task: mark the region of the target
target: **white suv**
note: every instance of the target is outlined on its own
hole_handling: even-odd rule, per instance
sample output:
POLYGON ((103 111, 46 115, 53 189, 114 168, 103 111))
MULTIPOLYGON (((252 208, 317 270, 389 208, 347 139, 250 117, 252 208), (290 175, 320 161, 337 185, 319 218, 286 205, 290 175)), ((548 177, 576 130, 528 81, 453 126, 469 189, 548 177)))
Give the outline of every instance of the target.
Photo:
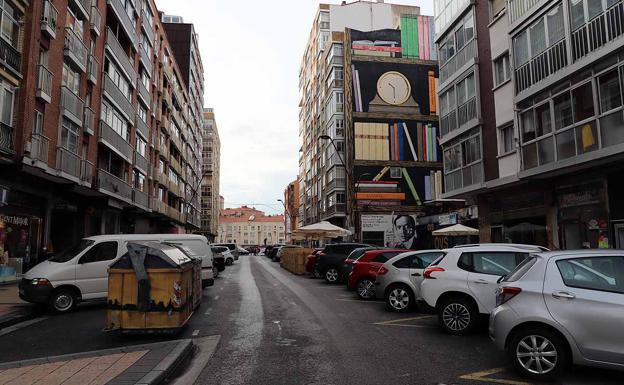
POLYGON ((499 278, 508 274, 532 252, 540 252, 544 249, 539 246, 495 244, 476 244, 444 250, 446 255, 425 269, 419 295, 430 306, 436 309, 440 326, 449 333, 459 335, 468 334, 476 325, 477 319, 480 314, 487 315, 494 309, 496 302, 496 293, 499 278))

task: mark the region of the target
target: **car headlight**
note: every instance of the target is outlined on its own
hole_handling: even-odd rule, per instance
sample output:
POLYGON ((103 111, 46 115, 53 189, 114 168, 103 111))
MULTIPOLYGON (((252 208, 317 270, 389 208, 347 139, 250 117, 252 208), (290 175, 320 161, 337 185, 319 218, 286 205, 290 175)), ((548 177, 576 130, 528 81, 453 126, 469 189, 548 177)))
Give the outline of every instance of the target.
POLYGON ((41 286, 50 285, 50 281, 48 279, 42 278, 35 278, 31 280, 31 285, 36 286, 41 286))

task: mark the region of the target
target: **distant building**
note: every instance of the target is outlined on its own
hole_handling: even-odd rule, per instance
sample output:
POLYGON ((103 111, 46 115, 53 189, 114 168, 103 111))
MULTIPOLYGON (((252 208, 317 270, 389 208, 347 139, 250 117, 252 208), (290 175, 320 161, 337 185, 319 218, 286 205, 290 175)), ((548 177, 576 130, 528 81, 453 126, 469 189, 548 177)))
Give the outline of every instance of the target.
POLYGON ((218 242, 235 243, 242 246, 248 246, 281 243, 285 243, 285 234, 284 215, 267 216, 264 212, 248 206, 243 206, 238 208, 229 208, 222 210, 221 214, 219 218, 218 242))
POLYGON ((286 235, 286 242, 290 242, 291 240, 292 231, 296 230, 298 226, 297 218, 299 209, 299 183, 298 179, 290 183, 289 183, 284 192, 285 217, 286 235))
POLYGON ((217 235, 221 205, 219 193, 220 175, 220 140, 214 112, 212 108, 205 108, 203 111, 203 119, 202 128, 203 132, 202 163, 202 168, 203 176, 201 190, 201 232, 211 240, 215 239, 217 235))

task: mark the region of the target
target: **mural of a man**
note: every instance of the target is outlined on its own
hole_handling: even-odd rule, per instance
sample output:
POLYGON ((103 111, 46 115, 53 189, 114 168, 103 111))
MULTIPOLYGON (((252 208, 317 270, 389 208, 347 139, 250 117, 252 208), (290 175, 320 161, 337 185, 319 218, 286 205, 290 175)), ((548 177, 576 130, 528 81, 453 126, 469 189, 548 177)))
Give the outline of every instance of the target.
POLYGON ((408 249, 415 249, 417 240, 416 224, 415 220, 412 216, 406 215, 399 215, 394 218, 393 223, 394 238, 396 242, 396 247, 408 249))

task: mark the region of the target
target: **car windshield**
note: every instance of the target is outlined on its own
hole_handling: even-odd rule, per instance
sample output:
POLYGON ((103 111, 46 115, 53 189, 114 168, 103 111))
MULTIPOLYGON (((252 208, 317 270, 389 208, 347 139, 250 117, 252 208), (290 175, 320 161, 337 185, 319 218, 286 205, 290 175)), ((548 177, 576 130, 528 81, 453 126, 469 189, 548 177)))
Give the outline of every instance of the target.
POLYGON ((72 259, 83 251, 87 248, 94 244, 95 241, 86 239, 83 239, 78 243, 69 248, 54 255, 49 261, 54 262, 61 263, 66 262, 72 259))

